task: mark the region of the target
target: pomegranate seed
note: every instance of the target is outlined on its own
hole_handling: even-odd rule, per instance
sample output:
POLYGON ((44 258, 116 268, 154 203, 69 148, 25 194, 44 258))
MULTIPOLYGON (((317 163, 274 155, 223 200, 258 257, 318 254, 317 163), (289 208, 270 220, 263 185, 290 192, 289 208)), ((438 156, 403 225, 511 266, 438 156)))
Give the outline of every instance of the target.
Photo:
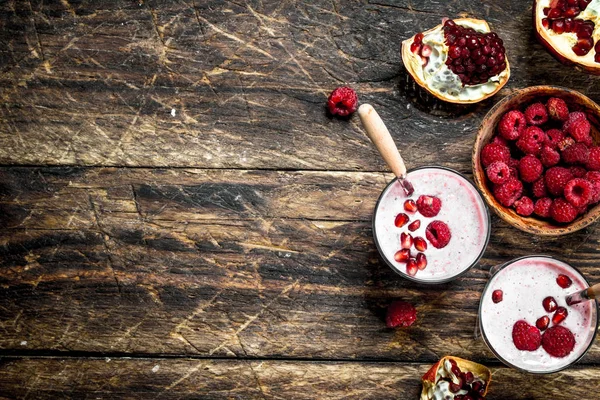
POLYGON ((498 303, 502 301, 503 299, 503 291, 498 289, 499 290, 494 290, 492 293, 492 299, 494 303, 498 303))
POLYGON ((471 385, 473 391, 478 392, 482 387, 482 386, 481 382, 477 381, 475 382, 473 382, 472 387, 471 385))
POLYGON ((424 57, 430 57, 432 52, 432 48, 431 47, 427 45, 423 45, 422 49, 421 50, 421 55, 424 57))
POLYGON ((550 320, 548 316, 542 316, 544 317, 540 317, 536 322, 536 326, 538 329, 543 331, 544 330, 548 327, 550 320))
POLYGON ((548 16, 549 19, 556 19, 560 17, 562 13, 561 12, 558 8, 554 8, 549 11, 548 16))
POLYGON ((461 390, 462 385, 459 385, 452 382, 450 382, 449 385, 449 389, 452 393, 456 393, 461 390))
POLYGON ((451 371, 455 376, 459 377, 461 375, 461 371, 459 367, 456 364, 451 366, 451 371))
POLYGON ((571 286, 572 284, 572 280, 567 276, 563 274, 561 274, 557 277, 556 281, 558 285, 562 288, 567 288, 571 286))
POLYGON ((417 250, 422 252, 427 250, 427 243, 423 237, 418 236, 414 238, 414 245, 417 250))
MULTIPOLYGON (((542 26, 546 29, 549 29, 549 24, 550 26, 549 19, 547 18, 543 18, 541 22, 542 22, 542 26)), ((411 49, 412 51, 412 46, 411 49)))
POLYGON ((460 47, 456 46, 451 46, 448 53, 448 56, 453 59, 456 59, 460 57, 462 49, 460 47))
POLYGON ((571 7, 561 14, 566 17, 574 17, 578 15, 579 15, 580 11, 578 7, 571 7))
POLYGON ((591 1, 592 0, 579 0, 578 3, 579 7, 581 10, 585 10, 591 1))
POLYGON ((543 7, 543 12, 545 16, 548 16, 549 11, 551 10, 550 7, 545 7, 544 9, 543 7))
POLYGON ((413 239, 411 235, 407 233, 403 232, 402 232, 400 236, 400 243, 402 248, 405 249, 409 249, 412 247, 413 243, 413 239))
POLYGON ((543 302, 542 302, 544 309, 548 312, 553 312, 557 309, 557 305, 556 300, 552 297, 549 296, 549 297, 544 298, 543 302))
POLYGON ((598 53, 596 53, 594 57, 595 62, 600 63, 600 54, 598 53))
POLYGON ((558 324, 564 320, 568 315, 568 311, 563 307, 558 307, 555 313, 552 318, 552 321, 554 325, 558 324))
POLYGON ((394 223, 396 227, 400 228, 404 226, 407 222, 408 224, 409 219, 408 215, 404 213, 401 213, 396 216, 395 221, 394 223))
POLYGON ((469 371, 470 372, 466 372, 465 377, 465 383, 469 385, 471 385, 473 383, 474 377, 473 373, 469 371))
POLYGON ((410 51, 414 53, 416 53, 420 52, 421 47, 422 47, 421 43, 413 42, 410 47, 410 51))
POLYGON ((410 258, 407 263, 406 270, 408 275, 413 276, 415 276, 418 270, 417 264, 415 259, 414 258, 410 258))
POLYGON ((573 19, 571 18, 565 18, 564 22, 565 24, 565 32, 569 33, 572 32, 573 32, 573 19))
POLYGON ((424 38, 424 34, 420 32, 416 34, 414 39, 414 43, 421 43, 423 38, 424 38))
POLYGON ((564 20, 562 19, 557 19, 552 22, 552 29, 555 33, 560 34, 564 33, 565 29, 564 20))
POLYGON ((419 228, 421 224, 420 220, 416 220, 409 224, 408 228, 409 230, 414 232, 415 230, 419 229, 419 228))
POLYGON ((419 270, 423 270, 426 268, 427 264, 427 260, 426 256, 422 253, 418 253, 416 257, 416 260, 417 266, 419 270))
POLYGON ((405 211, 412 212, 416 212, 417 210, 417 206, 415 201, 411 199, 409 199, 405 201, 404 206, 405 211))
POLYGON ((408 249, 402 249, 398 251, 397 251, 394 256, 395 261, 400 263, 402 262, 406 262, 409 260, 410 256, 410 250, 408 249))
POLYGON ((578 4, 579 0, 567 0, 567 4, 571 6, 578 6, 578 4))
POLYGON ((450 357, 449 361, 452 367, 453 366, 457 366, 457 364, 455 360, 451 358, 450 357))

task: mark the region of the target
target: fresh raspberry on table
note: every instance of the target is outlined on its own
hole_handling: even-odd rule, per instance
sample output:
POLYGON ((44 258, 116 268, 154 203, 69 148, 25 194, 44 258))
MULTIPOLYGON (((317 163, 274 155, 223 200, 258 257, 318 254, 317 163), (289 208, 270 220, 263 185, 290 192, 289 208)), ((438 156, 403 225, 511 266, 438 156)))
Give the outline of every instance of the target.
POLYGON ((510 151, 508 147, 498 144, 493 144, 491 143, 484 146, 481 153, 481 158, 483 166, 486 167, 492 163, 498 161, 508 163, 510 159, 510 151))
POLYGON ((566 185, 573 177, 572 173, 566 168, 558 166, 549 168, 545 173, 544 177, 546 188, 549 193, 554 196, 562 196, 566 185))
POLYGON ((538 198, 547 197, 548 193, 546 188, 544 179, 540 178, 532 184, 532 193, 534 197, 538 198))
POLYGON ((386 322, 387 327, 391 328, 400 327, 407 327, 413 324, 416 320, 417 316, 415 307, 411 304, 407 302, 403 301, 394 301, 389 305, 387 309, 386 322))
POLYGON ((600 199, 600 171, 590 171, 588 172, 587 172, 584 178, 589 181, 592 185, 594 189, 594 196, 593 194, 591 201, 590 199, 590 204, 592 204, 597 203, 600 199))
POLYGON ((586 169, 580 166, 571 166, 567 168, 570 169, 568 170, 572 173, 573 177, 578 178, 582 178, 586 175, 587 171, 586 169))
POLYGON ((556 222, 563 223, 567 223, 571 222, 576 218, 578 214, 578 210, 571 204, 563 198, 555 198, 550 208, 550 212, 551 216, 556 222))
POLYGON ((498 202, 504 206, 509 207, 513 205, 515 201, 521 197, 523 192, 523 186, 522 182, 515 178, 511 177, 504 183, 499 185, 495 185, 493 190, 494 196, 498 202))
POLYGON ((586 164, 586 168, 591 171, 596 171, 600 170, 600 147, 596 146, 594 146, 589 149, 589 155, 588 160, 586 164))
POLYGON ((333 115, 337 115, 343 117, 349 116, 357 110, 358 106, 358 98, 356 92, 352 89, 348 87, 337 87, 330 95, 327 102, 328 111, 333 115))
POLYGON ((550 146, 551 148, 556 149, 559 143, 566 137, 566 133, 564 131, 557 129, 549 129, 549 130, 545 132, 547 137, 547 139, 546 144, 550 146))
POLYGON ((546 140, 546 135, 544 131, 538 127, 534 126, 529 126, 531 127, 526 128, 516 143, 517 147, 522 151, 527 154, 531 154, 536 155, 541 151, 542 146, 546 140))
POLYGON ((565 121, 569 115, 569 111, 567 105, 565 101, 559 98, 553 98, 548 99, 546 105, 548 112, 549 117, 554 120, 559 121, 565 121))
POLYGON ((581 143, 575 143, 570 146, 564 149, 561 154, 561 157, 564 162, 568 164, 587 164, 589 157, 589 149, 585 144, 581 143))
POLYGON ((587 206, 589 204, 595 193, 595 189, 591 183, 585 179, 579 178, 574 178, 568 182, 565 188, 564 193, 566 200, 574 206, 574 207, 579 208, 587 206))
POLYGON ((548 354, 554 357, 561 358, 565 357, 573 351, 575 344, 575 338, 572 332, 568 328, 558 325, 547 329, 542 336, 542 347, 548 354))
POLYGON ((499 135, 505 139, 510 140, 514 140, 518 139, 525 129, 527 124, 527 122, 524 114, 517 110, 513 110, 505 114, 504 115, 498 125, 498 131, 499 135))
POLYGON ((428 225, 426 229, 426 237, 432 245, 436 248, 440 249, 445 247, 449 242, 451 238, 451 232, 447 224, 439 220, 435 220, 428 225))
POLYGON ((550 209, 553 202, 551 198, 547 197, 546 197, 538 199, 535 203, 534 208, 534 213, 539 216, 544 218, 548 218, 551 216, 550 209))
POLYGON ((487 166, 486 173, 490 181, 495 184, 501 184, 505 182, 510 177, 511 173, 509 168, 507 164, 501 161, 497 161, 487 166))
POLYGON ((571 122, 565 130, 569 134, 578 142, 587 142, 591 141, 590 131, 591 129, 591 125, 587 119, 582 119, 571 122))
POLYGON ((546 144, 542 148, 540 155, 540 160, 545 167, 551 167, 557 165, 560 161, 560 153, 554 149, 550 146, 546 144))
POLYGON ((515 209, 517 213, 518 214, 522 216, 530 216, 534 211, 534 204, 532 200, 528 197, 524 196, 514 202, 515 209))
POLYGON ((529 183, 533 182, 540 178, 543 172, 543 167, 541 161, 532 155, 525 155, 519 162, 519 174, 522 180, 529 183))
POLYGON ((542 103, 535 103, 529 106, 528 106, 524 113, 527 123, 535 126, 545 124, 548 120, 548 113, 545 107, 542 103))
POLYGON ((513 325, 512 336, 513 342, 517 349, 524 351, 533 351, 537 350, 540 346, 542 341, 540 332, 538 328, 529 324, 523 320, 519 320, 513 325))
POLYGON ((436 216, 440 212, 442 204, 441 200, 438 197, 426 195, 420 195, 416 203, 418 211, 424 216, 429 218, 436 216))

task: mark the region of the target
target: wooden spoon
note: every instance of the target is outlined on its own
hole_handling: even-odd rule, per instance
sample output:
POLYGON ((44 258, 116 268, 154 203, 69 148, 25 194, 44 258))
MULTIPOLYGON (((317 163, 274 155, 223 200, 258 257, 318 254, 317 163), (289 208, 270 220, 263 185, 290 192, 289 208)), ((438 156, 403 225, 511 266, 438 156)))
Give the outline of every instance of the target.
POLYGON ((358 113, 367 135, 375 145, 384 160, 398 179, 408 197, 413 194, 414 189, 411 183, 406 179, 407 173, 406 167, 397 147, 394 142, 386 126, 378 114, 370 104, 363 104, 358 108, 358 113))
POLYGON ((570 295, 568 295, 566 299, 567 305, 571 306, 582 302, 595 299, 600 298, 600 283, 598 283, 588 288, 570 295))

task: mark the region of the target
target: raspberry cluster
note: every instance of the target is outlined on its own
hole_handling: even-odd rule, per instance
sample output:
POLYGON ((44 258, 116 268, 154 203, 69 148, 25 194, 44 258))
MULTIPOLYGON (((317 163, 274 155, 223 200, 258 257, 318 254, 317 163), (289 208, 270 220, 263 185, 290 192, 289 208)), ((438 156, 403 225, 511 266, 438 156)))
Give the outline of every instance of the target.
POLYGON ((524 216, 535 215, 542 218, 549 218, 558 223, 570 223, 590 207, 600 201, 600 147, 593 145, 591 126, 586 114, 582 111, 570 110, 565 101, 559 98, 549 98, 545 103, 538 101, 521 110, 512 110, 504 114, 497 127, 497 135, 482 149, 481 160, 496 200, 505 207, 513 207, 517 214, 524 216))

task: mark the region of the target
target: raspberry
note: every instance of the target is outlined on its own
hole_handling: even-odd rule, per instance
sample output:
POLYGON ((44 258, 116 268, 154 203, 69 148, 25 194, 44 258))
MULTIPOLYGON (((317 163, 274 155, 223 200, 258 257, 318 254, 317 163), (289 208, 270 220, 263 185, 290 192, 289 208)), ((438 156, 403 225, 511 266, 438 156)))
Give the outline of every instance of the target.
POLYGON ((564 130, 571 135, 577 142, 585 142, 591 140, 590 132, 591 126, 587 119, 583 119, 572 122, 567 129, 564 130))
POLYGON ((531 155, 526 155, 520 160, 519 165, 519 171, 521 179, 526 182, 530 183, 535 181, 542 175, 543 169, 542 163, 535 156, 531 155))
POLYGON ((575 143, 575 140, 572 138, 567 136, 558 143, 557 146, 558 150, 562 151, 561 152, 575 143))
POLYGON ((540 159, 544 167, 549 167, 554 166, 560 162, 560 154, 554 149, 550 146, 546 144, 542 148, 540 155, 540 159))
POLYGON ((514 110, 504 114, 498 126, 499 135, 508 140, 514 140, 518 139, 525 129, 527 121, 524 114, 517 110, 514 110))
POLYGON ((436 248, 440 249, 445 247, 449 242, 451 238, 451 232, 447 224, 439 220, 435 220, 428 225, 426 229, 426 236, 430 243, 436 248))
POLYGON ((548 111, 549 117, 554 120, 561 121, 565 121, 569 115, 569 111, 567 105, 563 99, 557 98, 549 98, 546 104, 548 111))
POLYGON ((547 329, 542 336, 542 346, 547 353, 554 357, 561 358, 566 356, 572 352, 575 344, 575 338, 572 332, 568 328, 559 325, 547 329))
POLYGON ((572 173, 566 168, 562 167, 553 167, 548 169, 545 173, 544 178, 547 189, 550 194, 554 196, 561 196, 563 193, 566 185, 573 177, 572 173))
POLYGON ((539 216, 545 218, 551 217, 550 216, 550 209, 553 202, 552 199, 548 198, 549 197, 545 197, 537 200, 534 206, 534 213, 539 216))
POLYGON ((500 161, 496 161, 488 166, 486 170, 486 173, 490 181, 496 184, 501 184, 505 182, 510 177, 511 173, 508 165, 500 161))
POLYGON ((536 126, 544 124, 548 119, 548 113, 545 107, 542 103, 534 103, 528 107, 525 111, 525 117, 528 124, 536 126))
POLYGON ((515 201, 521 197, 523 192, 523 184, 517 179, 511 176, 506 182, 500 185, 496 185, 493 190, 495 198, 505 207, 509 207, 513 205, 515 201))
POLYGON ((589 155, 588 160, 586 164, 586 168, 589 170, 594 171, 600 170, 600 147, 594 146, 589 149, 589 155))
POLYGON ((586 114, 582 112, 573 112, 568 115, 567 119, 564 123, 563 126, 563 130, 566 131, 574 122, 582 120, 586 120, 587 118, 586 114))
POLYGON ((358 98, 356 92, 352 89, 348 87, 337 87, 330 95, 327 102, 328 111, 333 115, 338 115, 342 117, 345 117, 350 115, 356 111, 358 106, 358 98))
POLYGON ((546 142, 546 144, 555 149, 558 145, 558 143, 562 141, 566 136, 565 132, 561 130, 557 129, 551 129, 545 132, 548 138, 546 142))
POLYGON ((427 217, 433 217, 437 215, 441 209, 442 203, 440 199, 434 196, 421 195, 416 202, 418 211, 424 216, 427 217))
POLYGON ((508 146, 508 144, 507 140, 500 136, 496 135, 492 140, 490 143, 503 145, 504 146, 508 146))
POLYGON ((575 143, 562 151, 561 157, 564 162, 568 164, 586 164, 589 158, 589 150, 587 146, 582 143, 575 143))
POLYGON ((550 208, 550 212, 551 216, 556 222, 563 223, 568 223, 572 221, 577 217, 578 211, 576 208, 563 198, 555 198, 550 208))
POLYGON ((535 326, 529 325, 525 320, 519 320, 514 324, 512 332, 512 336, 513 342, 517 349, 525 351, 533 351, 537 350, 540 346, 542 341, 540 332, 535 326))
POLYGON ((514 202, 514 204, 517 214, 524 216, 529 216, 533 213, 534 209, 534 204, 532 200, 528 197, 527 196, 523 196, 518 200, 514 202))
POLYGON ((394 301, 388 306, 386 318, 386 323, 387 327, 392 328, 399 327, 407 327, 413 324, 416 320, 416 310, 414 306, 407 302, 401 301, 394 301))
POLYGON ((545 197, 548 195, 547 192, 544 180, 543 178, 540 178, 532 184, 532 192, 534 197, 539 198, 545 197))
POLYGON ((534 126, 530 126, 523 132, 519 139, 516 143, 517 147, 522 151, 527 154, 531 154, 536 155, 541 151, 542 145, 546 140, 546 136, 544 131, 539 128, 534 126))
POLYGON ((586 173, 585 178, 586 179, 591 183, 594 189, 594 196, 593 194, 591 201, 590 199, 590 204, 592 204, 597 203, 600 199, 600 172, 598 171, 590 171, 586 173))
POLYGON ((508 163, 510 156, 510 151, 508 147, 502 145, 489 143, 482 150, 481 154, 481 158, 483 166, 486 167, 492 163, 498 161, 508 163))
POLYGON ((565 188, 564 193, 566 200, 570 203, 577 208, 584 207, 589 204, 591 200, 595 193, 594 188, 590 182, 584 179, 580 178, 574 178, 568 182, 565 188))

